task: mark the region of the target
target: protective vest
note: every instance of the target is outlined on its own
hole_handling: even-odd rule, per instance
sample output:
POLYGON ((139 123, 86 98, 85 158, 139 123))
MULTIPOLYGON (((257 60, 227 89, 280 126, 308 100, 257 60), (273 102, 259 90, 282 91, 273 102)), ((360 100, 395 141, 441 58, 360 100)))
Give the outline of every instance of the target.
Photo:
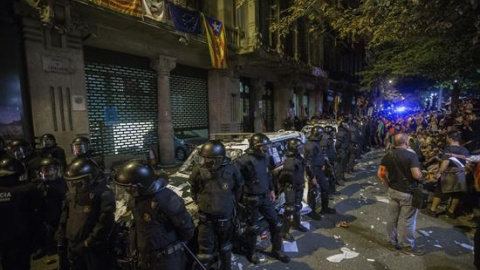
POLYGON ((252 154, 246 153, 237 159, 237 163, 236 164, 240 171, 244 179, 245 183, 244 189, 244 193, 251 195, 263 195, 268 193, 273 189, 273 185, 270 172, 269 167, 268 159, 264 157, 259 157, 252 154))
POLYGON ((304 185, 305 169, 305 163, 304 159, 300 156, 296 155, 288 155, 284 163, 282 170, 279 177, 279 181, 281 185, 287 184, 291 184, 297 186, 304 185))
POLYGON ((348 133, 348 131, 344 129, 339 129, 339 130, 336 137, 337 138, 336 142, 335 147, 337 150, 347 150, 349 146, 350 136, 348 133))
POLYGON ((228 164, 227 165, 220 167, 219 170, 213 173, 201 173, 201 169, 195 170, 193 174, 193 179, 191 179, 192 189, 192 195, 196 200, 199 210, 200 211, 217 216, 228 218, 232 217, 237 197, 237 193, 240 188, 239 183, 241 177, 237 168, 232 165, 228 164))
POLYGON ((0 245, 4 245, 6 243, 12 243, 12 241, 19 241, 22 239, 26 239, 30 240, 34 237, 33 233, 37 226, 41 226, 38 223, 39 219, 36 212, 36 208, 41 202, 41 195, 35 187, 30 183, 21 183, 23 184, 12 186, 0 186, 0 245))
POLYGON ((136 247, 142 256, 155 251, 161 252, 167 247, 179 241, 187 241, 191 239, 195 228, 192 220, 185 208, 183 200, 170 189, 166 188, 151 196, 139 197, 133 202, 132 208, 135 223, 134 227, 136 231, 136 247))
POLYGON ((113 192, 106 186, 105 182, 101 182, 96 184, 91 190, 85 192, 73 193, 68 193, 67 196, 68 218, 66 221, 66 228, 65 235, 68 240, 74 242, 89 240, 91 246, 97 243, 105 243, 108 239, 112 229, 113 229, 114 218, 113 214, 115 210, 115 201, 113 192))

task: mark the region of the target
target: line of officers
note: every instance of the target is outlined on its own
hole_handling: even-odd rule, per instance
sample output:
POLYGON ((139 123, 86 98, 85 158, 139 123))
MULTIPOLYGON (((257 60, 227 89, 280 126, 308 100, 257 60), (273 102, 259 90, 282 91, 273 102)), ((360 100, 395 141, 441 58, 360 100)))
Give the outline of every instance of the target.
MULTIPOLYGON (((129 205, 134 221, 131 230, 132 253, 136 258, 136 269, 184 269, 184 255, 188 252, 196 262, 192 265, 196 269, 214 268, 231 270, 232 238, 236 221, 235 216, 238 203, 246 207, 246 258, 255 265, 261 261, 257 248, 257 238, 263 231, 260 221, 264 219, 268 224, 272 245, 271 256, 287 264, 291 260, 282 250, 282 239, 293 240, 289 232, 291 227, 303 232, 308 231, 300 222, 305 174, 308 180, 308 203, 313 211, 308 215, 316 220, 321 219, 316 207, 317 197, 321 193, 321 214, 334 214, 335 210, 329 207, 329 196, 334 190, 335 183, 325 177, 325 169, 332 166, 329 152, 336 153, 336 163, 345 161, 341 153, 348 141, 348 124, 342 121, 334 144, 335 132, 332 127, 326 127, 326 137, 321 126, 312 127, 308 142, 304 145, 299 139, 290 139, 287 144, 288 153, 283 168, 276 180, 272 177, 273 162, 270 153, 271 142, 266 135, 258 133, 251 136, 248 148, 243 155, 232 163, 227 157, 224 145, 219 141, 211 140, 203 145, 199 154, 199 159, 189 179, 192 198, 198 206, 198 252, 195 256, 185 243, 191 241, 195 232, 195 225, 185 207, 183 199, 167 187, 169 177, 163 173, 157 173, 147 162, 140 160, 129 161, 116 171, 113 182, 131 195, 129 205), (278 216, 274 206, 276 185, 285 193, 285 211, 282 217, 278 216)), ((75 158, 66 166, 64 150, 56 145, 55 138, 49 133, 41 137, 42 148, 36 155, 24 140, 13 140, 5 147, 0 139, 0 217, 0 258, 4 270, 17 270, 30 269, 30 257, 40 258, 44 255, 58 253, 60 269, 113 269, 116 261, 111 254, 115 211, 115 195, 108 185, 110 179, 103 171, 103 157, 94 154, 87 138, 80 137, 73 140, 72 147, 75 158)), ((329 179, 335 179, 335 170, 331 169, 329 179)))

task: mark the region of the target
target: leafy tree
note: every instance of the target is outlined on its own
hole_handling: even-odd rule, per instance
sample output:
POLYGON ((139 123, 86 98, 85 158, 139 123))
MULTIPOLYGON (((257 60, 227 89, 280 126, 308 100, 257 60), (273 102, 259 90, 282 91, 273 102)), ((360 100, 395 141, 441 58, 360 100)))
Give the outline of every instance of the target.
MULTIPOLYGON (((457 100, 462 87, 479 87, 480 75, 480 13, 479 0, 293 0, 291 6, 282 12, 280 21, 272 23, 271 30, 283 33, 288 30, 290 25, 302 16, 317 16, 327 27, 323 27, 323 31, 329 31, 333 35, 349 43, 361 42, 366 45, 368 67, 360 74, 365 89, 369 89, 388 77, 395 76, 400 77, 421 76, 436 81, 438 85, 448 85, 455 90, 452 94, 453 104, 457 100), (459 84, 453 85, 454 80, 458 80, 459 84)), ((247 0, 239 0, 239 6, 247 0)))

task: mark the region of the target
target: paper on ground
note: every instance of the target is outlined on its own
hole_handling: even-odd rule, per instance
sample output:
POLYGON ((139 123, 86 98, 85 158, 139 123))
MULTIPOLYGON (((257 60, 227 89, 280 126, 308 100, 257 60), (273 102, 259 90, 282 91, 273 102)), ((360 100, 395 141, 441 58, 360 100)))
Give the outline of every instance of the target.
POLYGON ((454 241, 455 243, 456 244, 461 246, 466 249, 473 251, 474 249, 474 247, 470 245, 463 243, 457 242, 459 241, 454 241))
POLYGON ((440 245, 436 244, 434 246, 438 248, 444 248, 440 245))
POLYGON ((367 261, 371 262, 375 262, 375 260, 373 259, 368 259, 367 257, 367 261))
POLYGON ((301 221, 301 225, 302 225, 309 230, 310 230, 310 223, 307 221, 301 221))
POLYGON ((427 237, 431 236, 430 235, 427 231, 422 230, 418 230, 418 232, 427 237))
POLYGON ((375 196, 376 200, 380 202, 387 203, 387 204, 389 203, 389 199, 387 197, 381 196, 375 196))
POLYGON ((283 246, 284 252, 298 252, 298 248, 297 243, 296 241, 290 242, 286 241, 283 241, 283 246))
POLYGON ((356 257, 360 254, 358 253, 353 251, 348 248, 344 247, 342 249, 341 247, 342 254, 338 254, 327 257, 327 260, 331 262, 338 263, 345 259, 351 259, 356 257))

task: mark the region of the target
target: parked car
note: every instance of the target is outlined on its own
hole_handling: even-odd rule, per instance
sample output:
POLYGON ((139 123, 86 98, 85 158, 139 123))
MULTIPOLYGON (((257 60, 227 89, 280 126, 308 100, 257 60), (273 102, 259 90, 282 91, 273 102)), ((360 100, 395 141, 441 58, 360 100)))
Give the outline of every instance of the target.
POLYGON ((176 131, 174 134, 174 140, 175 156, 178 160, 185 161, 190 153, 199 145, 205 143, 208 139, 199 135, 198 133, 188 130, 183 131, 176 131))

